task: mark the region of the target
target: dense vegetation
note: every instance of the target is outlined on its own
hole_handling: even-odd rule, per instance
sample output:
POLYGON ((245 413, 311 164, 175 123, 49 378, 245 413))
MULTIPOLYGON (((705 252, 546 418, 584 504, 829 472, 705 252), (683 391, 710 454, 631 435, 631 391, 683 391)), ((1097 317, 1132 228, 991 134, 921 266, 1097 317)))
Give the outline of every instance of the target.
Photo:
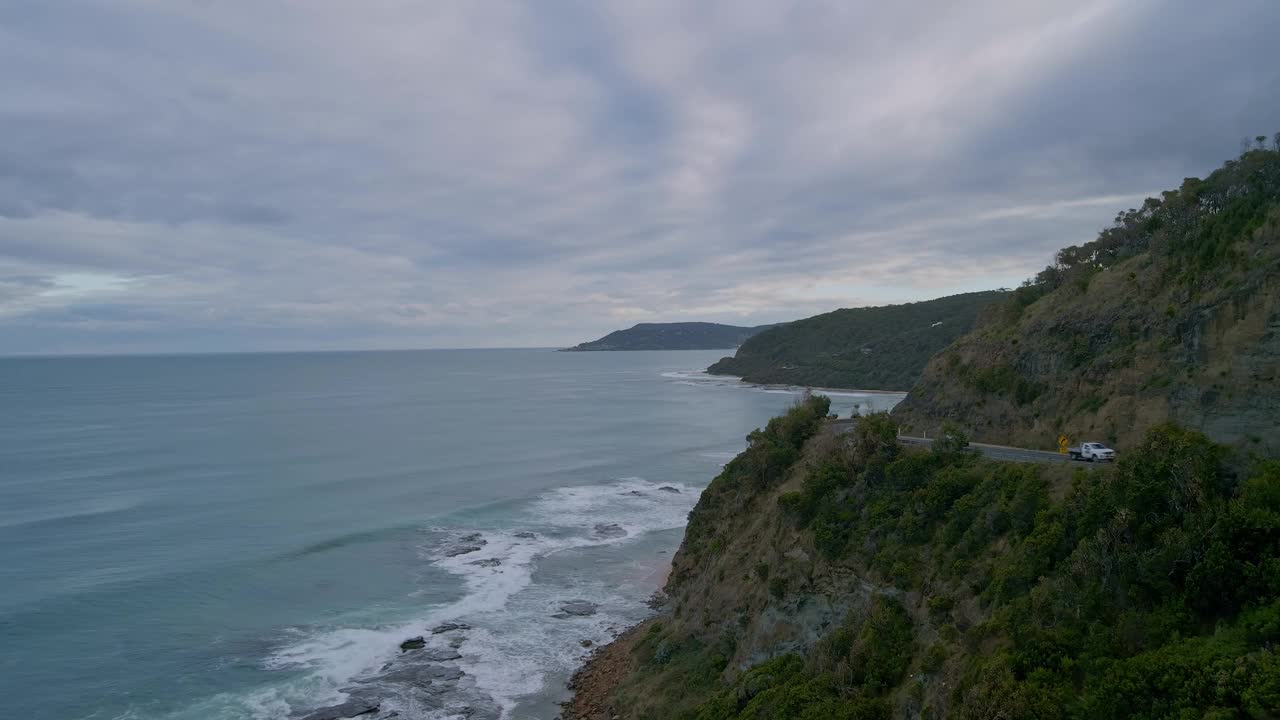
POLYGON ((580 344, 566 350, 573 351, 671 350, 699 350, 736 348, 751 337, 774 326, 770 325, 746 327, 700 322, 684 322, 680 323, 642 323, 625 330, 615 331, 597 340, 580 344))
POLYGON ((1091 242, 1061 250, 1053 263, 996 306, 985 322, 934 358, 895 415, 918 432, 932 431, 948 420, 963 423, 977 439, 1035 447, 1053 447, 1061 434, 1075 440, 1101 440, 1122 446, 1139 443, 1147 429, 1169 421, 1198 429, 1218 441, 1280 454, 1280 439, 1262 430, 1280 425, 1280 335, 1273 331, 1280 319, 1280 149, 1256 148, 1225 164, 1204 179, 1188 178, 1177 188, 1123 212, 1091 242))
POLYGON ((1160 198, 1148 197, 1140 207, 1119 212, 1111 226, 1101 231, 1096 239, 1083 245, 1064 248, 1056 254, 1054 263, 1023 284, 1008 302, 1007 317, 1015 317, 1022 307, 1067 284, 1085 288, 1095 274, 1152 249, 1173 259, 1167 279, 1190 285, 1210 279, 1215 269, 1246 264, 1250 258, 1237 243, 1265 225, 1280 193, 1280 146, 1267 151, 1260 142, 1258 148, 1244 153, 1237 159, 1228 161, 1206 179, 1186 178, 1179 189, 1163 192, 1160 198))
POLYGON ((721 360, 707 370, 712 373, 739 376, 750 382, 818 387, 905 390, 913 386, 925 364, 934 354, 971 329, 980 313, 1005 293, 992 291, 957 295, 929 301, 898 305, 836 310, 768 330, 743 343, 734 357, 721 360))
MULTIPOLYGON (((996 463, 968 454, 955 439, 930 450, 906 451, 895 442, 896 425, 883 415, 863 419, 845 438, 818 437, 800 453, 799 442, 814 435, 826 405, 815 398, 753 435, 751 445, 716 481, 693 515, 681 565, 718 573, 714 585, 732 585, 747 597, 753 584, 769 588, 756 607, 744 596, 738 617, 694 619, 692 597, 639 641, 635 653, 639 669, 622 692, 646 691, 631 717, 707 720, 926 718, 1280 718, 1280 462, 1244 458, 1196 432, 1169 425, 1156 428, 1113 468, 1092 470, 996 463), (738 669, 731 661, 755 619, 806 606, 817 582, 838 583, 827 594, 864 597, 813 645, 738 669), (771 501, 780 536, 796 532, 796 547, 818 553, 812 565, 789 559, 758 563, 740 579, 730 556, 757 540, 732 528, 743 506, 771 501)), ((689 576, 674 579, 669 590, 678 596, 694 584, 689 576)))

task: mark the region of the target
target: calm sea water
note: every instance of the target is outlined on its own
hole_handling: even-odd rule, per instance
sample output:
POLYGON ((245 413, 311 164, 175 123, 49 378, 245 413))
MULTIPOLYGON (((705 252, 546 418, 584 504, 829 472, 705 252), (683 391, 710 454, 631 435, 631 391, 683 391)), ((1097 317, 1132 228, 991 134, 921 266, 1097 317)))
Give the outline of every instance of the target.
MULTIPOLYGON (((643 601, 657 587, 697 493, 744 444, 744 436, 795 400, 792 390, 755 388, 698 373, 722 352, 580 353, 510 350, 0 360, 0 698, 7 717, 59 720, 133 718, 288 718, 352 698, 375 698, 405 719, 457 717, 552 718, 568 675, 587 652, 580 641, 599 643, 648 612, 643 601), (553 617, 572 599, 595 604, 595 615, 553 617), (426 649, 401 654, 398 643, 425 634, 426 649), (470 626, 432 635, 446 621, 470 626)), ((901 396, 846 394, 833 397, 836 409, 889 407, 901 396)))

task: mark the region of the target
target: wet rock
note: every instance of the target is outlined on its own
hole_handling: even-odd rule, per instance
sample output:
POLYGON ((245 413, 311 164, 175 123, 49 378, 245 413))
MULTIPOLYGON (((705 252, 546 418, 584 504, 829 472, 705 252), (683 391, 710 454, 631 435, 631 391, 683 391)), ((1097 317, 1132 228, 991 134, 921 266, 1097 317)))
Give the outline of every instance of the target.
POLYGON ((585 648, 589 648, 593 646, 593 641, 589 639, 584 639, 579 642, 581 647, 585 648))
POLYGON ((463 623, 457 623, 447 622, 434 627, 431 631, 433 635, 445 633, 460 630, 469 630, 472 628, 468 625, 463 623))
POLYGON ((597 604, 584 600, 574 600, 565 602, 560 605, 560 611, 551 617, 562 619, 570 617, 586 617, 595 615, 598 609, 597 604))
POLYGON ((455 648, 433 648, 425 650, 422 656, 426 660, 434 662, 445 662, 459 659, 462 656, 457 652, 455 648))
POLYGON ((502 713, 501 709, 492 705, 468 705, 457 708, 456 713, 467 720, 500 720, 502 713))
POLYGON ((371 714, 379 711, 380 705, 377 701, 362 698, 353 700, 337 705, 322 708, 302 717, 301 720, 342 720, 371 714))
POLYGON ((626 492, 620 494, 625 496, 638 497, 645 497, 645 494, 639 491, 634 490, 626 492))
POLYGON ((677 488, 667 485, 668 486, 663 486, 657 489, 661 492, 665 492, 675 494, 679 494, 681 491, 677 488))
POLYGON ((514 537, 524 539, 536 539, 537 535, 531 532, 522 531, 515 533, 514 537))
POLYGON ((628 532, 616 523, 599 523, 594 526, 595 533, 597 537, 606 538, 617 538, 626 536, 628 532))
POLYGON ((482 567, 496 567, 502 564, 500 559, 492 558, 487 559, 482 559, 468 562, 467 564, 470 565, 482 567))
POLYGON ((483 545, 488 543, 483 538, 482 534, 478 532, 469 534, 460 538, 460 541, 464 543, 474 543, 483 545))
POLYGON ((417 636, 412 638, 407 639, 400 644, 400 648, 402 652, 406 651, 422 649, 425 645, 425 639, 421 636, 417 636))
POLYGON ((375 682, 402 685, 409 685, 432 694, 438 694, 446 691, 465 674, 462 670, 454 666, 434 665, 414 665, 385 673, 372 679, 375 682))
POLYGON ((449 646, 454 649, 460 648, 466 639, 464 636, 459 635, 449 640, 449 646))
POLYGON ((481 550, 483 546, 479 544, 456 544, 445 549, 443 553, 445 557, 453 557, 474 552, 481 550))

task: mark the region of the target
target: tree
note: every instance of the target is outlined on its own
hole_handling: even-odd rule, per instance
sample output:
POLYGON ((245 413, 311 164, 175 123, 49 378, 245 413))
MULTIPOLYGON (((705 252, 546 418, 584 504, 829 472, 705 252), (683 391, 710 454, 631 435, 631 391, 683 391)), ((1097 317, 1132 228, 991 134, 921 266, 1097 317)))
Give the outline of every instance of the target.
POLYGON ((953 456, 964 452, 970 443, 967 434, 962 427, 955 423, 948 421, 941 427, 941 432, 932 444, 932 451, 942 455, 953 456))
POLYGON ((1280 132, 1277 132, 1273 137, 1273 149, 1280 152, 1280 132))
POLYGON ((1257 149, 1261 150, 1265 150, 1267 137, 1264 135, 1259 135, 1255 137, 1257 149))

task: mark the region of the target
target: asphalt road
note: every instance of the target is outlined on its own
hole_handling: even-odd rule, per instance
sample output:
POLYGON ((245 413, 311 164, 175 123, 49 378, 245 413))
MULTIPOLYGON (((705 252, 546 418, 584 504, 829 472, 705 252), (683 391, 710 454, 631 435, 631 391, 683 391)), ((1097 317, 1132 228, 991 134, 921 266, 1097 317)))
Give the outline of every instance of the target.
MULTIPOLYGON (((991 459, 1014 462, 1066 463, 1079 462, 1087 462, 1071 460, 1067 455, 1054 452, 1009 447, 979 443, 970 443, 969 448, 991 459)), ((898 441, 907 445, 930 445, 933 440, 923 438, 900 436, 898 441)))
MULTIPOLYGON (((1055 452, 1018 448, 973 442, 969 444, 970 449, 992 459, 1010 462, 1069 463, 1088 463, 1083 460, 1072 460, 1066 455, 1055 452)), ((899 436, 899 441, 905 445, 917 445, 926 446, 931 445, 933 439, 907 436, 899 436)), ((853 423, 849 420, 839 420, 834 422, 834 431, 839 434, 845 433, 852 429, 853 423)))

